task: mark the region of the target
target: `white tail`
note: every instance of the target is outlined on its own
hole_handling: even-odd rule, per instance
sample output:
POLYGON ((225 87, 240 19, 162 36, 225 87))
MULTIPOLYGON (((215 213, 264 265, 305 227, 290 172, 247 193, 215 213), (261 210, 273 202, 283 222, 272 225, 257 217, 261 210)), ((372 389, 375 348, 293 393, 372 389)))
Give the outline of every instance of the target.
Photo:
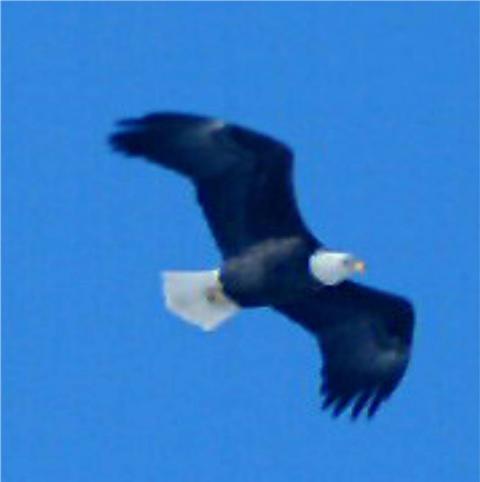
POLYGON ((186 321, 206 331, 214 330, 241 308, 231 300, 223 293, 218 276, 218 270, 210 271, 184 272, 163 272, 164 292, 166 307, 186 321))

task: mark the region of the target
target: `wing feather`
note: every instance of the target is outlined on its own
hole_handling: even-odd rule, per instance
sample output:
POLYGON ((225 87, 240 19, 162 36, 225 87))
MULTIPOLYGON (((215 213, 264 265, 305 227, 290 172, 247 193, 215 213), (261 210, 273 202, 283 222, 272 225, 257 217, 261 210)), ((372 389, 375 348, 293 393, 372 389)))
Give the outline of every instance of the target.
POLYGON ((274 307, 279 311, 295 321, 310 332, 317 338, 323 357, 321 393, 324 399, 322 408, 331 410, 335 417, 351 406, 351 417, 356 419, 364 410, 369 418, 374 415, 383 401, 389 397, 401 380, 408 364, 412 342, 414 318, 412 305, 403 298, 351 282, 345 282, 337 286, 324 288, 303 301, 274 307))
POLYGON ((113 148, 131 156, 139 156, 173 170, 191 179, 197 189, 197 198, 205 213, 207 221, 219 247, 225 257, 231 256, 260 241, 276 237, 300 235, 316 245, 320 244, 308 230, 297 207, 292 181, 293 154, 289 148, 277 140, 242 127, 216 120, 194 115, 171 113, 149 114, 143 118, 124 120, 119 123, 120 130, 110 137, 113 148))

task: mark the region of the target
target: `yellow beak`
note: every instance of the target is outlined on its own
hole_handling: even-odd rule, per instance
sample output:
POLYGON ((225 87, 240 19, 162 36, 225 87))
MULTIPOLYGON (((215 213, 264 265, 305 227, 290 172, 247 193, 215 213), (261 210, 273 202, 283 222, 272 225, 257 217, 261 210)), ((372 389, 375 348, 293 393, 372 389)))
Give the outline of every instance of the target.
POLYGON ((354 271, 364 274, 366 270, 366 266, 365 262, 361 260, 357 260, 354 264, 354 271))

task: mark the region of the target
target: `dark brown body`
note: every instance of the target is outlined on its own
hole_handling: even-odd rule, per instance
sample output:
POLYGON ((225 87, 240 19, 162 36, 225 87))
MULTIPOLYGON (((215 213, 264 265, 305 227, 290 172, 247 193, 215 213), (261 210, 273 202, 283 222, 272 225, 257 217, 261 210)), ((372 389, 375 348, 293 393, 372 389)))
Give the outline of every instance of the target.
POLYGON ((310 292, 322 285, 311 276, 309 268, 309 259, 312 254, 312 246, 299 236, 286 238, 264 241, 227 260, 221 268, 220 277, 225 294, 244 307, 254 307, 281 304, 305 297, 310 292))

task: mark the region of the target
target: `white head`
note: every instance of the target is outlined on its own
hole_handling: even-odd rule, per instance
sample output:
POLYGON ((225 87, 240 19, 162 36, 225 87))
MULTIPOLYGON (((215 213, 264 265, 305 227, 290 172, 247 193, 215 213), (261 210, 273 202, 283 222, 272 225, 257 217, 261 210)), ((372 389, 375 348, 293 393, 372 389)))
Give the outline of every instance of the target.
POLYGON ((352 254, 348 253, 330 251, 321 249, 316 251, 309 259, 309 267, 311 274, 323 284, 328 285, 335 285, 345 280, 356 272, 364 273, 365 269, 365 263, 355 258, 352 254))

